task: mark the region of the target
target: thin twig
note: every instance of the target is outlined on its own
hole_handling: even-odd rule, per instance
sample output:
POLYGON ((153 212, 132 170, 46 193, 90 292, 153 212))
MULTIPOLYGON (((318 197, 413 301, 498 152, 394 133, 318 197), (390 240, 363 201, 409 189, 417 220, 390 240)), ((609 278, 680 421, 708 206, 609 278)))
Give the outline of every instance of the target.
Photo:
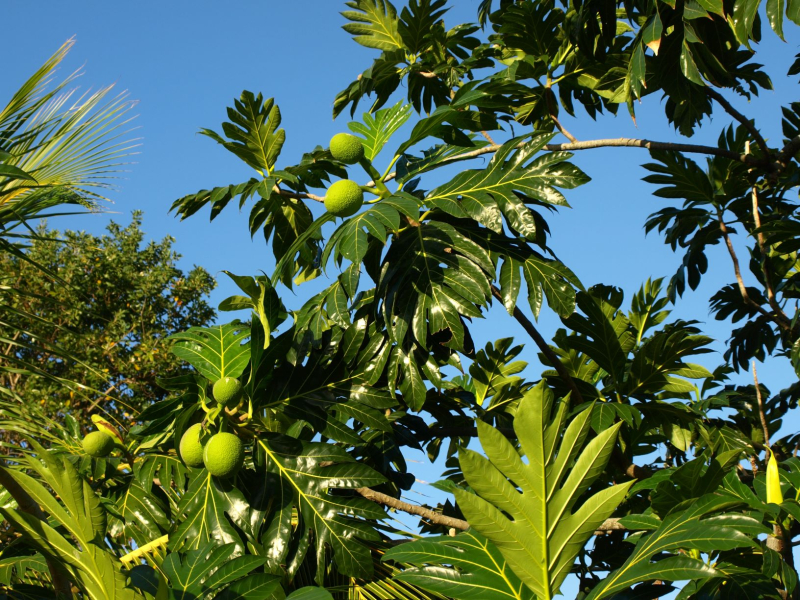
POLYGON ((549 115, 559 131, 573 143, 580 143, 562 124, 555 114, 552 113, 549 115))
POLYGON ((749 131, 753 138, 763 151, 765 157, 769 158, 771 152, 765 140, 760 133, 751 120, 747 119, 744 115, 739 112, 718 92, 710 87, 706 87, 705 89, 708 96, 715 100, 724 110, 738 121, 749 131))
POLYGON ((487 131, 481 131, 481 133, 486 140, 490 142, 490 144, 494 145, 498 145, 496 143, 487 131))
POLYGON ((718 220, 721 232, 733 264, 734 271, 741 297, 745 303, 753 308, 760 314, 775 322, 782 329, 789 330, 791 327, 790 323, 783 322, 779 315, 770 313, 750 297, 747 291, 746 286, 743 280, 737 255, 730 239, 729 232, 723 218, 722 212, 718 210, 718 220))
MULTIPOLYGON (((763 233, 760 230, 757 234, 757 239, 761 256, 761 265, 764 278, 765 288, 769 304, 775 313, 780 316, 785 323, 790 323, 788 316, 786 316, 776 298, 769 271, 767 264, 767 247, 763 233)), ((754 186, 751 193, 753 218, 756 229, 761 229, 761 223, 757 188, 754 186)))
MULTIPOLYGON (((561 378, 568 386, 572 393, 574 401, 580 404, 584 402, 582 395, 570 374, 546 341, 527 317, 516 305, 513 312, 513 316, 534 341, 537 346, 558 373, 561 378)), ((492 284, 491 289, 493 296, 502 303, 504 300, 500 289, 492 284)))
POLYGON ((548 86, 545 92, 546 101, 548 109, 548 115, 556 126, 559 131, 573 143, 577 143, 578 141, 561 123, 557 116, 557 108, 554 95, 548 84, 548 86))
MULTIPOLYGON (((463 531, 469 530, 469 522, 464 520, 446 516, 419 505, 411 504, 366 487, 362 487, 355 490, 359 494, 370 501, 387 506, 396 510, 421 517, 435 524, 463 531)), ((618 518, 606 519, 595 531, 595 535, 602 535, 608 532, 618 530, 625 530, 626 528, 620 524, 618 518)))
POLYGON ((281 188, 276 185, 273 189, 280 195, 286 197, 297 199, 308 199, 313 200, 319 202, 324 202, 324 197, 308 193, 301 193, 288 191, 281 188))
POLYGON ((768 448, 770 453, 772 452, 771 448, 768 425, 762 396, 758 380, 756 367, 756 363, 753 359, 752 364, 752 370, 755 387, 760 421, 764 437, 764 445, 768 448))
MULTIPOLYGON (((530 320, 519 308, 515 306, 513 316, 531 338, 570 389, 575 401, 582 404, 584 400, 572 377, 530 320)), ((627 461, 621 453, 615 458, 618 465, 629 477, 637 479, 645 479, 651 475, 650 470, 627 461)), ((503 302, 502 292, 492 284, 491 290, 494 297, 503 302)))

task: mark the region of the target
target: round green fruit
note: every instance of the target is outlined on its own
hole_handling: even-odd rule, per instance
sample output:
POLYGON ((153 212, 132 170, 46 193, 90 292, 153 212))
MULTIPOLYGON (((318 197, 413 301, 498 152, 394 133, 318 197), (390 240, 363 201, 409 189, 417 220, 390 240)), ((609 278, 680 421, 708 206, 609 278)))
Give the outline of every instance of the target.
POLYGON ((362 191, 356 182, 349 180, 340 180, 333 183, 328 189, 324 201, 326 210, 332 214, 339 217, 348 217, 353 215, 358 212, 363 203, 364 196, 362 191))
POLYGON ((227 406, 231 408, 238 404, 242 394, 242 385, 237 378, 230 377, 224 377, 216 382, 213 386, 212 391, 214 399, 219 403, 227 406))
POLYGON ((100 431, 94 431, 83 437, 82 444, 84 450, 88 455, 96 458, 100 458, 108 456, 114 448, 114 439, 107 433, 100 431))
POLYGON ((340 133, 333 136, 330 142, 330 152, 335 159, 348 164, 354 164, 361 160, 364 156, 364 148, 362 142, 358 137, 345 133, 340 133))
POLYGON ((198 423, 188 428, 184 433, 179 444, 180 455, 186 465, 194 468, 204 466, 203 457, 203 446, 200 440, 202 433, 202 425, 198 423))
POLYGON ((241 467, 244 460, 244 450, 242 442, 236 435, 229 433, 218 433, 211 437, 205 446, 203 453, 203 461, 207 470, 213 475, 222 479, 232 477, 241 467))

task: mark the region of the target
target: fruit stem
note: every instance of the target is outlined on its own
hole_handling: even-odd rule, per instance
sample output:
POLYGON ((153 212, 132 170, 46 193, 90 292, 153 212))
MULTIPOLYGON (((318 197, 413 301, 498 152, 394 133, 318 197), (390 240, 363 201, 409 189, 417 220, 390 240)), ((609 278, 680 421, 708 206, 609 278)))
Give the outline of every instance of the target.
POLYGON ((382 176, 380 178, 383 182, 390 173, 397 161, 400 157, 400 155, 396 155, 391 161, 382 176))
POLYGON ((374 195, 380 197, 378 198, 382 197, 382 194, 378 191, 376 191, 376 188, 365 185, 359 186, 359 188, 363 191, 374 195))
POLYGON ((372 179, 375 186, 381 194, 377 194, 382 198, 390 197, 392 194, 386 186, 382 179, 382 177, 368 159, 363 158, 358 162, 366 172, 372 179))

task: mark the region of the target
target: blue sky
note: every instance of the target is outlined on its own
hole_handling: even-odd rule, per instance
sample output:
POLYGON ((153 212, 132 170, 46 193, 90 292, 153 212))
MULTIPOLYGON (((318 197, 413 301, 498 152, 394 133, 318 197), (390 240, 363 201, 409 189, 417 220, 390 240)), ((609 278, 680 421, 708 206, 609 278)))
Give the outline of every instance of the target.
MULTIPOLYGON (((107 3, 89 0, 78 3, 49 3, 33 37, 25 27, 10 28, 5 35, 16 51, 3 79, 0 98, 6 97, 65 40, 75 35, 77 43, 61 71, 65 74, 83 65, 85 75, 78 80, 82 90, 112 83, 138 101, 135 137, 143 137, 133 164, 113 196, 112 215, 91 215, 62 220, 52 225, 101 232, 110 217, 126 222, 132 209, 145 210, 144 229, 153 238, 174 235, 185 268, 197 263, 218 276, 220 284, 212 299, 217 303, 235 290, 220 271, 224 269, 243 274, 270 271, 275 261, 259 235, 252 242, 247 231, 247 209, 241 214, 233 204, 211 224, 205 211, 182 223, 167 212, 174 199, 201 189, 243 181, 252 176, 251 170, 209 139, 196 133, 201 126, 216 129, 225 118, 225 109, 244 88, 274 97, 281 108, 287 139, 279 164, 293 164, 305 152, 346 128, 346 114, 334 122, 331 117, 333 97, 368 65, 375 52, 357 45, 340 28, 342 3, 328 0, 305 0, 301 2, 244 0, 236 3, 175 1, 168 3, 107 3)), ((651 195, 654 187, 639 181, 646 173, 639 165, 649 159, 645 151, 636 149, 607 149, 579 152, 574 159, 594 181, 566 195, 572 207, 550 218, 553 249, 587 286, 600 282, 622 286, 628 300, 646 278, 671 275, 681 260, 664 245, 658 235, 645 236, 643 226, 646 216, 667 204, 651 195)), ((796 36, 785 43, 766 30, 760 52, 778 88, 751 102, 736 97, 733 104, 748 115, 755 115, 768 138, 780 139, 779 107, 793 101, 798 82, 784 77, 797 49, 796 36)), ((564 123, 578 138, 635 137, 671 141, 679 139, 664 119, 660 98, 648 96, 639 107, 636 125, 622 109, 618 117, 606 116, 595 122, 579 111, 576 120, 565 116, 564 123)), ((730 328, 709 318, 707 299, 718 287, 733 280, 731 266, 721 245, 711 250, 711 267, 702 287, 681 300, 674 315, 706 321, 710 335, 725 340, 730 328)), ((476 325, 477 342, 520 332, 498 306, 487 321, 476 325)), ((784 360, 762 366, 764 382, 774 389, 784 384, 791 375, 784 360)), ((475 19, 478 0, 459 0, 447 16, 450 25, 475 19)), ((721 112, 692 141, 714 145, 719 132, 730 120, 721 112)), ((4 11, 10 22, 24 22, 29 16, 30 4, 22 0, 7 0, 4 11)), ((542 332, 548 337, 560 323, 545 309, 540 319, 542 332)), ((286 301, 295 307, 316 287, 311 284, 286 301)), ((705 362, 716 362, 719 355, 711 355, 705 362)))
MULTIPOLYGON (((346 115, 333 122, 331 113, 334 96, 369 64, 375 52, 359 46, 341 28, 343 3, 327 0, 282 0, 102 2, 98 0, 32 3, 28 0, 4 0, 6 43, 15 53, 4 65, 0 99, 6 98, 63 42, 74 35, 78 41, 63 69, 64 74, 84 64, 86 74, 78 81, 84 90, 114 82, 138 101, 135 135, 144 138, 135 163, 113 196, 116 215, 89 215, 52 222, 55 227, 101 232, 110 217, 126 223, 132 210, 145 210, 144 229, 151 238, 173 235, 185 269, 198 263, 220 278, 213 298, 215 304, 235 291, 220 270, 244 274, 269 273, 275 261, 259 235, 252 242, 247 231, 247 212, 240 213, 232 205, 211 225, 205 211, 182 223, 167 213, 172 200, 201 189, 243 181, 252 175, 249 169, 211 140, 196 134, 200 127, 216 129, 225 118, 225 108, 245 89, 276 97, 288 137, 279 165, 294 164, 303 152, 346 130, 346 115), (35 25, 30 24, 33 5, 39 5, 35 25)), ((652 196, 653 187, 640 181, 646 173, 639 165, 649 159, 645 150, 607 149, 578 153, 573 160, 594 179, 590 184, 566 194, 572 208, 550 219, 553 249, 587 286, 601 282, 623 287, 627 303, 644 279, 672 275, 680 261, 656 235, 644 236, 645 216, 668 204, 652 196)), ((784 75, 798 50, 796 29, 787 24, 788 42, 781 42, 763 23, 764 41, 757 49, 778 90, 764 93, 748 105, 744 98, 733 98, 734 105, 747 115, 755 115, 767 139, 780 140, 780 107, 797 98, 797 79, 784 75)), ((673 142, 679 138, 666 123, 660 98, 650 97, 639 107, 636 125, 622 108, 618 117, 606 116, 595 122, 579 111, 577 119, 565 118, 565 125, 577 138, 634 137, 673 142)), ((728 337, 729 324, 714 322, 708 311, 708 297, 722 285, 733 281, 732 267, 721 245, 710 251, 710 270, 699 290, 688 293, 675 310, 675 316, 706 321, 706 332, 721 341, 728 337)), ((487 320, 475 326, 476 343, 511 335, 527 340, 501 307, 494 306, 487 320)), ((779 359, 759 367, 760 380, 774 391, 794 380, 787 361, 779 359)), ((447 17, 448 25, 474 20, 479 0, 457 0, 447 17)), ((713 144, 730 119, 721 112, 692 141, 713 144)), ((549 339, 560 323, 546 308, 540 319, 541 332, 549 339)), ((297 308, 316 286, 310 285, 285 298, 290 307, 297 308)), ((722 361, 721 353, 702 358, 710 368, 722 361)))

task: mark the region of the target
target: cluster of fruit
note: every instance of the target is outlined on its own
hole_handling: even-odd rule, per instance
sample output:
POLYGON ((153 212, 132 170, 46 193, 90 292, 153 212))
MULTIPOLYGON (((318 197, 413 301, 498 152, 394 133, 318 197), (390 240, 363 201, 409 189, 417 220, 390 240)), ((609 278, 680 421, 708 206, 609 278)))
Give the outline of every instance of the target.
POLYGON ((186 465, 193 468, 205 467, 211 475, 224 479, 234 476, 242 466, 244 459, 244 448, 240 439, 232 433, 222 432, 214 434, 203 444, 203 424, 197 423, 188 428, 182 437, 179 445, 180 455, 186 465))
MULTIPOLYGON (((244 459, 244 448, 240 439, 232 433, 220 432, 206 438, 202 423, 198 423, 191 426, 184 432, 179 445, 179 452, 182 459, 187 466, 194 468, 205 467, 211 475, 221 478, 228 478, 234 476, 242 466, 244 459)), ((212 395, 219 405, 234 409, 239 403, 243 393, 242 385, 238 379, 230 377, 224 377, 213 384, 212 395)))
MULTIPOLYGON (((244 459, 244 448, 240 439, 232 433, 222 432, 206 437, 202 423, 196 423, 187 429, 180 440, 179 449, 180 456, 186 465, 193 468, 205 467, 211 475, 224 479, 234 476, 242 466, 244 459)), ((234 408, 239 404, 243 393, 242 385, 237 378, 225 377, 215 383, 212 389, 213 397, 220 406, 234 408)), ((100 429, 86 435, 82 442, 85 453, 95 458, 103 458, 111 453, 118 442, 111 434, 100 429)))
MULTIPOLYGON (((356 214, 364 202, 364 195, 360 186, 354 181, 346 179, 334 182, 328 189, 324 201, 325 208, 330 213, 339 217, 348 217, 356 214)), ((365 156, 362 142, 358 137, 344 133, 340 133, 333 136, 330 142, 330 151, 333 158, 346 164, 362 163, 368 171, 369 170, 365 163, 365 156)))

